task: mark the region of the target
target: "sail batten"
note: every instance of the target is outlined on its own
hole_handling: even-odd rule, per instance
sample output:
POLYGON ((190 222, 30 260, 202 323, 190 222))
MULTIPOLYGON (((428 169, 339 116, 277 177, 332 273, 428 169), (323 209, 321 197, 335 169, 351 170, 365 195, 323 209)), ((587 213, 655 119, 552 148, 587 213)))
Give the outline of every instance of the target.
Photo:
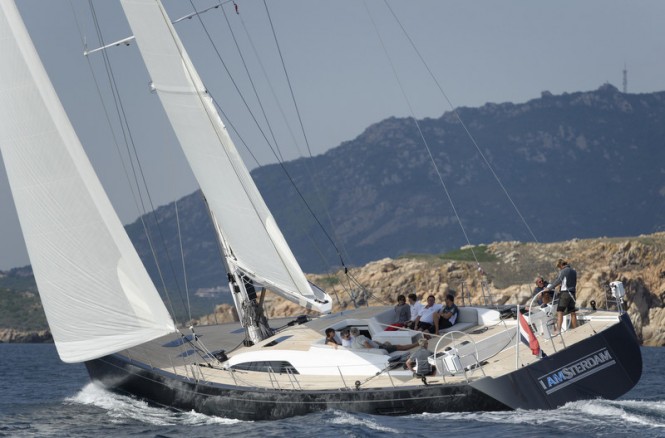
POLYGON ((175 331, 175 326, 138 256, 97 177, 50 82, 14 3, 3 0, 0 4, 0 52, 5 60, 0 65, 0 146, 12 193, 45 313, 61 359, 66 362, 79 362, 93 359, 129 348, 175 331))
POLYGON ((203 192, 227 246, 234 252, 232 264, 244 271, 251 272, 254 279, 289 300, 322 312, 331 310, 331 298, 320 289, 311 287, 253 181, 171 23, 161 3, 153 0, 121 0, 122 5, 156 91, 193 172, 203 192))

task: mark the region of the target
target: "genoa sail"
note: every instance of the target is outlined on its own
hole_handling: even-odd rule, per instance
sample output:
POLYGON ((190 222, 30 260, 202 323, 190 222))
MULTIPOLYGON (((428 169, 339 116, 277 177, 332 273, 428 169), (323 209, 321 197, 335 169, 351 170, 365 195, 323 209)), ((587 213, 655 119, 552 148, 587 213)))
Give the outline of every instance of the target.
POLYGON ((60 357, 65 362, 82 362, 126 349, 175 331, 175 325, 124 229, 98 179, 54 90, 14 3, 3 0, 0 4, 0 51, 4 59, 0 66, 0 147, 23 233, 47 319, 60 357))
POLYGON ((122 0, 122 5, 151 78, 153 87, 159 97, 186 157, 205 196, 219 232, 229 265, 287 299, 303 306, 323 312, 331 311, 331 300, 328 295, 308 282, 243 162, 196 70, 190 60, 161 3, 154 0, 122 0))

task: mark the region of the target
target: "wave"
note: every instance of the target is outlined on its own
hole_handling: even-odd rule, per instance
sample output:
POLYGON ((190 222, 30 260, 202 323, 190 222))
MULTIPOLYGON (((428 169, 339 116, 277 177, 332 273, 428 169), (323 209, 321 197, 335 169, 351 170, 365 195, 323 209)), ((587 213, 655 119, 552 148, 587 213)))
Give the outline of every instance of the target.
POLYGON ((581 401, 569 403, 555 410, 523 410, 496 412, 477 412, 422 414, 411 416, 413 418, 424 418, 430 423, 434 421, 444 421, 461 425, 476 425, 489 423, 519 426, 538 426, 551 432, 556 431, 565 431, 584 430, 587 435, 601 434, 631 435, 629 434, 661 435, 665 426, 665 401, 615 400, 597 400, 581 401))
POLYGON ((119 423, 129 420, 133 420, 152 425, 161 426, 168 426, 187 425, 196 426, 220 424, 225 425, 243 423, 239 420, 214 416, 210 416, 192 411, 188 412, 171 410, 150 405, 144 401, 113 393, 97 386, 90 382, 75 395, 66 399, 65 403, 95 406, 106 411, 112 422, 119 423))
POLYGON ((336 410, 334 411, 329 411, 333 414, 333 418, 329 419, 327 423, 334 425, 345 425, 356 426, 370 430, 388 433, 399 433, 400 431, 385 425, 380 424, 380 422, 376 420, 379 417, 371 416, 360 417, 361 414, 354 414, 336 410))
MULTIPOLYGON (((463 433, 469 436, 485 436, 489 428, 496 426, 505 433, 524 434, 534 433, 540 436, 558 436, 562 433, 571 433, 581 430, 588 436, 612 435, 617 436, 663 436, 665 428, 665 400, 622 400, 612 401, 599 399, 569 403, 555 410, 524 410, 493 412, 466 412, 458 413, 418 414, 405 417, 386 417, 331 410, 309 415, 309 421, 303 424, 300 420, 288 419, 271 423, 272 432, 281 431, 287 434, 309 434, 312 430, 312 424, 324 424, 328 432, 336 436, 342 431, 364 435, 398 434, 429 435, 434 424, 445 424, 446 431, 452 434, 463 433)), ((194 412, 181 412, 153 406, 143 401, 109 392, 91 383, 64 402, 68 404, 89 405, 103 410, 111 423, 118 425, 134 422, 160 427, 201 426, 236 425, 227 432, 237 432, 247 436, 258 436, 251 422, 206 415, 194 412)), ((205 435, 204 430, 197 430, 205 435)))

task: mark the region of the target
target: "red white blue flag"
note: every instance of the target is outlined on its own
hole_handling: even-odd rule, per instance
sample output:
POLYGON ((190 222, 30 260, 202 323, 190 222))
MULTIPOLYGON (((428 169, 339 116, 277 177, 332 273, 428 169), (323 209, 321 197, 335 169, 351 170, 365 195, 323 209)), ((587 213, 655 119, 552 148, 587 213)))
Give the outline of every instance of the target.
POLYGON ((545 356, 541 349, 538 341, 530 326, 518 308, 518 315, 519 333, 521 341, 529 347, 534 355, 541 356, 545 356))

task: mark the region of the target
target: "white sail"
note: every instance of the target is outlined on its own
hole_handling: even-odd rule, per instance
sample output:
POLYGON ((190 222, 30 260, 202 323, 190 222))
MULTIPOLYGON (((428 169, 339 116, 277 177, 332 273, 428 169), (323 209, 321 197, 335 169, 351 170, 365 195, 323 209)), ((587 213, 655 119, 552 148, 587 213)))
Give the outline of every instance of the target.
POLYGON ((93 359, 137 345, 175 331, 175 326, 109 201, 79 141, 51 84, 14 3, 3 0, 0 4, 0 51, 4 60, 0 63, 0 148, 44 309, 61 359, 66 362, 78 362, 93 359))
POLYGON ((327 294, 309 284, 253 181, 188 56, 161 3, 154 0, 123 0, 122 4, 157 93, 224 238, 230 264, 285 298, 321 312, 331 311, 331 301, 327 294))

